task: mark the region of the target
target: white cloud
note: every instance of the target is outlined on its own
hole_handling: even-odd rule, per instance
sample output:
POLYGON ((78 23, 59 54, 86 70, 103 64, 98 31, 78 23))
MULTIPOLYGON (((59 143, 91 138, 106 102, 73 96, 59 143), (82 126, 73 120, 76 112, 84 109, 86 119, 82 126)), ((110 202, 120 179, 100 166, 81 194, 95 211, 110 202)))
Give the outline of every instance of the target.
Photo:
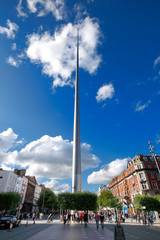
POLYGON ((151 102, 149 99, 148 102, 142 105, 141 102, 142 101, 138 101, 136 105, 135 111, 142 111, 146 108, 148 107, 151 102))
MULTIPOLYGON (((65 140, 60 136, 52 137, 45 135, 39 139, 30 143, 24 147, 21 151, 15 151, 6 153, 1 151, 0 156, 1 162, 6 164, 9 166, 13 167, 17 165, 23 168, 27 168, 27 175, 35 175, 38 179, 42 179, 43 177, 53 179, 63 179, 71 177, 72 167, 72 152, 73 144, 69 140, 65 140)), ((88 168, 93 168, 97 167, 99 163, 99 159, 93 154, 91 154, 91 146, 85 143, 81 145, 82 171, 88 168)))
POLYGON ((17 24, 10 22, 9 18, 7 21, 7 25, 8 27, 9 28, 0 26, 0 34, 6 34, 7 35, 7 39, 8 38, 14 39, 15 37, 15 32, 17 32, 19 28, 17 24))
POLYGON ((115 92, 113 85, 114 84, 109 83, 111 84, 106 84, 102 86, 102 87, 98 89, 96 98, 97 102, 100 102, 106 100, 107 98, 111 99, 113 96, 115 92))
POLYGON ((159 144, 160 142, 160 135, 158 134, 156 134, 156 143, 159 144))
POLYGON ((160 56, 156 58, 154 62, 154 69, 159 63, 160 65, 160 56))
POLYGON ((18 15, 23 17, 27 17, 27 13, 24 12, 23 9, 22 3, 25 2, 26 2, 28 9, 30 13, 36 13, 38 17, 44 16, 51 12, 56 19, 57 20, 61 20, 64 16, 65 15, 64 10, 64 5, 65 1, 63 0, 27 0, 25 1, 19 0, 19 2, 17 6, 18 15))
POLYGON ((0 151, 7 151, 11 148, 16 144, 16 141, 18 137, 18 135, 14 133, 12 129, 10 128, 6 129, 8 130, 2 132, 1 134, 0 132, 0 151))
POLYGON ((117 176, 126 169, 127 165, 127 162, 131 159, 129 158, 126 158, 122 159, 117 159, 113 161, 108 164, 104 165, 99 171, 96 171, 89 175, 87 180, 89 184, 108 184, 113 178, 117 176))
POLYGON ((57 181, 53 179, 52 180, 43 182, 42 184, 44 184, 46 188, 50 188, 56 195, 63 192, 69 192, 70 190, 70 186, 67 184, 61 184, 57 181))
POLYGON ((17 48, 17 47, 16 43, 13 43, 11 48, 13 48, 11 49, 15 51, 17 48))
POLYGON ((11 56, 9 56, 8 60, 7 58, 7 63, 10 64, 10 65, 18 68, 22 61, 19 59, 17 60, 15 59, 11 56))
MULTIPOLYGON (((42 65, 43 72, 53 78, 53 88, 60 86, 62 87, 66 85, 73 85, 73 80, 71 80, 71 74, 75 71, 76 55, 76 43, 77 29, 77 25, 73 25, 72 23, 68 23, 59 30, 55 31, 54 35, 52 36, 47 32, 41 35, 37 34, 33 34, 28 37, 28 47, 26 51, 27 55, 33 63, 42 65)), ((97 50, 96 49, 99 42, 100 33, 99 26, 95 19, 87 17, 79 24, 80 40, 80 67, 87 71, 91 74, 95 73, 101 61, 101 56, 97 54, 97 50)))

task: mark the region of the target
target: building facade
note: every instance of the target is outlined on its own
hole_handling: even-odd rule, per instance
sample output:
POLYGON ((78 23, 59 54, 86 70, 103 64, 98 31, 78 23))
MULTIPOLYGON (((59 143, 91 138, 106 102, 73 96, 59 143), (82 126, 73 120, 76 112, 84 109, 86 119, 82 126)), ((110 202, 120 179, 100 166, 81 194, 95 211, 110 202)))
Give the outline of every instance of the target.
POLYGON ((36 185, 35 188, 34 196, 33 201, 33 206, 32 211, 34 212, 38 212, 39 209, 37 205, 37 202, 39 198, 42 191, 42 187, 40 185, 36 185))
POLYGON ((37 182, 35 176, 26 176, 27 180, 28 178, 28 183, 26 195, 23 208, 23 211, 28 212, 32 212, 33 204, 35 189, 35 188, 37 184, 37 182))
POLYGON ((13 172, 1 169, 0 170, 0 177, 1 175, 0 182, 0 192, 14 192, 15 190, 16 185, 18 176, 15 174, 13 172))
MULTIPOLYGON (((123 204, 123 209, 127 212, 125 213, 133 214, 134 212, 134 208, 133 199, 136 195, 140 194, 142 195, 143 194, 153 196, 159 194, 160 194, 160 174, 158 171, 157 166, 153 157, 151 156, 146 156, 137 154, 132 160, 128 162, 127 169, 120 174, 120 175, 116 177, 110 182, 108 186, 109 190, 113 193, 113 195, 117 197, 121 200, 123 204)), ((156 156, 159 167, 160 167, 160 156, 156 156)))

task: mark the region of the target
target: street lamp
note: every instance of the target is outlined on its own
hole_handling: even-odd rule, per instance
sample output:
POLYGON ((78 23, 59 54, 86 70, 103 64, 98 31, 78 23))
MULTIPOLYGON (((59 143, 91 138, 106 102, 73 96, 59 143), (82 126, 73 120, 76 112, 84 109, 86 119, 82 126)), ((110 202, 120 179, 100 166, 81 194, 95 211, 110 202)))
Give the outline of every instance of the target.
POLYGON ((154 148, 154 146, 152 146, 150 141, 148 141, 148 143, 150 147, 149 148, 150 152, 152 155, 154 159, 158 169, 159 174, 160 173, 160 169, 157 161, 156 156, 153 150, 154 148))
POLYGON ((43 196, 42 209, 43 214, 44 212, 44 207, 45 195, 45 191, 44 189, 43 196))

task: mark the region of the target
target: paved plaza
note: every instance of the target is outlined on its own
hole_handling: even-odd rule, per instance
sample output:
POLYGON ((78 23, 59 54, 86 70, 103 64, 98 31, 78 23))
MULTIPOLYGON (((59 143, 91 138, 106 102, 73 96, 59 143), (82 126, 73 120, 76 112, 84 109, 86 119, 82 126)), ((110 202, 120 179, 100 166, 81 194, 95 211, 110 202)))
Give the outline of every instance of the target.
MULTIPOLYGON (((29 221, 28 227, 25 226, 25 222, 23 220, 21 227, 12 229, 12 232, 8 232, 8 230, 4 229, 0 230, 0 239, 3 240, 45 240, 43 239, 52 240, 56 239, 75 240, 89 239, 94 240, 101 239, 109 240, 113 240, 114 228, 115 224, 111 223, 112 224, 105 223, 104 229, 96 229, 95 222, 90 222, 86 229, 83 224, 75 224, 73 223, 69 225, 60 223, 60 221, 54 221, 54 223, 49 223, 45 220, 41 221, 37 220, 35 225, 32 221, 29 221)), ((160 232, 160 227, 150 227, 136 224, 132 223, 124 223, 123 226, 126 238, 126 240, 151 240, 149 239, 159 240, 160 232)))

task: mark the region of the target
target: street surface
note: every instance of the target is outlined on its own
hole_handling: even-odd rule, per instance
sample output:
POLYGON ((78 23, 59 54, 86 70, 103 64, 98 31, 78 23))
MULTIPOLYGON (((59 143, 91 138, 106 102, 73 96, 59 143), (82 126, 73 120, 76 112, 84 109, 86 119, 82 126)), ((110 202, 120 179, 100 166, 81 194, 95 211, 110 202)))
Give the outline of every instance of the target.
MULTIPOLYGON (((105 223, 104 229, 98 228, 97 230, 94 222, 88 224, 86 229, 83 224, 76 224, 64 225, 58 221, 54 221, 54 223, 49 223, 45 220, 41 221, 36 221, 36 225, 30 220, 27 228, 22 220, 22 226, 18 228, 13 228, 12 232, 8 232, 5 228, 0 230, 0 240, 46 240, 44 239, 51 240, 57 239, 74 240, 79 240, 86 239, 96 240, 98 239, 113 240, 113 236, 114 228, 115 224, 111 224, 105 223)), ((126 222, 123 226, 126 238, 126 240, 152 240, 150 239, 159 240, 160 238, 160 227, 151 227, 140 225, 133 225, 126 222)))

